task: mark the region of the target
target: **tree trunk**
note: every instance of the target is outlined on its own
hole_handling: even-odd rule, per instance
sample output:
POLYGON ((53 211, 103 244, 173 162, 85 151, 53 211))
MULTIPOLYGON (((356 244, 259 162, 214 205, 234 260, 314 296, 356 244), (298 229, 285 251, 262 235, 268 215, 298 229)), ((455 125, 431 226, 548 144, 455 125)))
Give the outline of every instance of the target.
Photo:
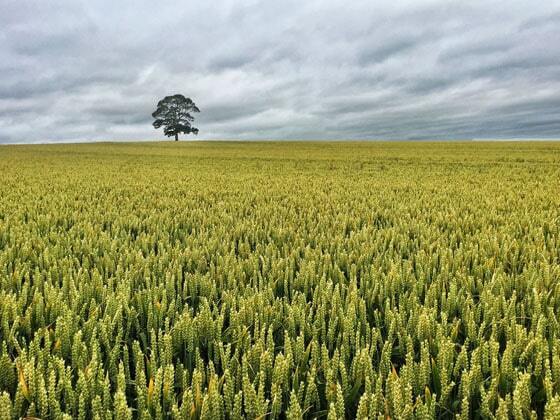
POLYGON ((175 141, 178 141, 178 135, 176 132, 175 137, 175 141))

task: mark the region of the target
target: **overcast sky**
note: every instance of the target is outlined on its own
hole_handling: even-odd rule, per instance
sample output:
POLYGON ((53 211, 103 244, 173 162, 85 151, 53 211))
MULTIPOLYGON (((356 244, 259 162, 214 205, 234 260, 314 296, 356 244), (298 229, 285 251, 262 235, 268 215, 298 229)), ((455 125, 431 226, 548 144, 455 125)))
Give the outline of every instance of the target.
POLYGON ((0 0, 0 143, 17 142, 164 139, 162 132, 151 127, 151 115, 159 98, 179 92, 193 99, 202 111, 198 116, 199 139, 376 139, 477 138, 560 138, 560 0, 457 1, 431 0, 389 1, 329 0, 265 1, 215 0, 209 1, 79 0, 0 0))

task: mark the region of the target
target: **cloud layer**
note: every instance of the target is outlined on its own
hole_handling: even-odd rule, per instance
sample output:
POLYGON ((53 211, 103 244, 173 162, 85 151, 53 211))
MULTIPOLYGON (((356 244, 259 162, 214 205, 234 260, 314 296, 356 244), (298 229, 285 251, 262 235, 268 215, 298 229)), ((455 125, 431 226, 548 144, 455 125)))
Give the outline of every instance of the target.
POLYGON ((163 136, 151 127, 151 113, 160 97, 178 92, 193 98, 202 111, 197 120, 201 139, 337 139, 560 138, 560 4, 555 1, 452 1, 448 0, 370 1, 246 1, 224 0, 205 2, 147 1, 3 0, 0 18, 0 143, 19 142, 156 139, 163 136))

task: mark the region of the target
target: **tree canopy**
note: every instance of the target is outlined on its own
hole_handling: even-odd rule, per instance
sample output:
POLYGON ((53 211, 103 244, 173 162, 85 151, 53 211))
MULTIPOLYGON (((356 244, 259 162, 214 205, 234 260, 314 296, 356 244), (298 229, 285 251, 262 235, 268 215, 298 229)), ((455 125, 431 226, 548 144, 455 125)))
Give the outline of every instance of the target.
POLYGON ((156 119, 153 123, 154 128, 158 129, 164 127, 164 134, 169 137, 174 136, 176 141, 178 141, 178 135, 182 133, 187 134, 192 133, 196 135, 199 131, 197 127, 192 126, 194 119, 193 113, 198 113, 200 110, 191 99, 179 94, 167 96, 158 102, 157 109, 152 113, 152 117, 156 119))

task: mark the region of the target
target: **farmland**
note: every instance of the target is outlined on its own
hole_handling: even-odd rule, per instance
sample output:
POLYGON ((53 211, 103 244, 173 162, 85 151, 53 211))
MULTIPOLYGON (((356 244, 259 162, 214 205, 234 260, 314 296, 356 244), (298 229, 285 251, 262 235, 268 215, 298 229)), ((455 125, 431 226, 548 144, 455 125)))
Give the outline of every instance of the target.
POLYGON ((560 418, 560 142, 451 143, 367 143, 275 142, 265 143, 173 142, 161 143, 0 146, 0 419, 34 417, 59 419, 198 418, 208 419, 273 418, 484 418, 560 418))

